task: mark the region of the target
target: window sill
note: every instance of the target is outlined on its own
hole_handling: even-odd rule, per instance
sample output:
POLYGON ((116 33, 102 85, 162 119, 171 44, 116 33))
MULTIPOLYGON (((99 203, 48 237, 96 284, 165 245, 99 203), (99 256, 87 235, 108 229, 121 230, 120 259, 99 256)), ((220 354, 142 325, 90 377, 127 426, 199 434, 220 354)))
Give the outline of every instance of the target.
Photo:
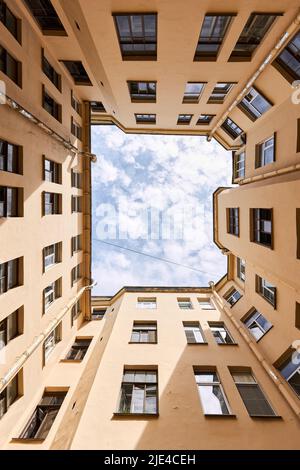
POLYGON ((117 418, 124 419, 142 419, 140 420, 147 419, 156 419, 159 417, 159 413, 122 413, 116 412, 114 413, 113 414, 113 419, 119 419, 117 418))
POLYGON ((153 344, 151 345, 155 344, 159 344, 158 343, 157 341, 153 342, 141 342, 129 341, 128 344, 137 344, 141 345, 142 343, 142 345, 149 344, 153 344))
POLYGON ((75 363, 77 364, 82 362, 82 359, 80 360, 81 359, 77 360, 67 359, 63 359, 59 361, 61 362, 59 363, 75 363))
POLYGON ((44 443, 45 439, 26 438, 12 438, 10 442, 11 443, 28 444, 40 444, 44 443))
POLYGON ((281 420, 283 419, 282 416, 278 415, 248 415, 252 418, 256 420, 257 419, 264 419, 262 420, 268 419, 272 419, 270 420, 274 419, 281 420))
POLYGON ((231 419, 235 419, 238 417, 234 414, 204 414, 205 418, 222 418, 231 419))
POLYGON ((217 343, 219 347, 220 346, 238 346, 238 343, 234 342, 235 343, 217 343))
POLYGON ((187 345, 190 346, 195 346, 208 345, 208 342, 191 343, 187 342, 187 345))

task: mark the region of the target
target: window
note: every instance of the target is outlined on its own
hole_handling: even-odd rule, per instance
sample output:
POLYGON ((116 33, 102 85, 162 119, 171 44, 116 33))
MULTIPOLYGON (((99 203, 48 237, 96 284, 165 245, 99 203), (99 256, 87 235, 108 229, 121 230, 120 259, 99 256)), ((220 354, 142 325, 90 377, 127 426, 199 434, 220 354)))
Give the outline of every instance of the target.
POLYGON ((219 378, 218 373, 214 370, 197 370, 197 368, 194 368, 194 372, 199 394, 203 409, 205 415, 230 415, 229 405, 219 378))
POLYGON ((300 303, 296 302, 295 313, 295 326, 296 328, 300 329, 300 303))
POLYGON ((76 111, 79 116, 83 115, 82 114, 82 106, 80 102, 74 95, 72 89, 71 92, 71 104, 72 108, 76 111))
POLYGON ((21 62, 17 61, 5 48, 0 45, 0 71, 1 71, 7 76, 17 85, 20 87, 22 86, 21 80, 22 74, 22 66, 21 62))
POLYGON ((82 174, 78 172, 73 169, 71 169, 71 186, 74 188, 81 189, 82 187, 82 174))
POLYGON ((21 279, 20 281, 21 276, 22 264, 22 258, 16 258, 16 259, 0 264, 0 295, 12 289, 21 285, 21 279))
POLYGON ((23 201, 22 194, 23 192, 21 188, 15 188, 0 186, 0 218, 17 217, 22 216, 23 201))
POLYGON ((80 196, 76 196, 72 195, 71 203, 72 209, 72 213, 76 212, 77 213, 83 212, 82 211, 82 197, 80 196))
POLYGON ((266 280, 257 275, 256 276, 256 292, 260 295, 266 300, 275 308, 276 306, 276 287, 266 280))
POLYGON ((239 236, 239 208, 227 208, 227 232, 232 235, 239 236))
POLYGON ((250 214, 252 227, 251 234, 251 241, 265 246, 273 249, 272 227, 273 223, 273 213, 272 209, 250 209, 250 214))
POLYGON ((237 277, 243 282, 245 282, 245 269, 246 265, 245 264, 245 260, 238 257, 237 258, 237 277))
POLYGON ((156 60, 157 56, 157 15, 154 13, 148 13, 144 14, 113 14, 116 27, 122 56, 123 60, 156 60))
POLYGON ((281 374, 297 395, 300 399, 300 354, 298 351, 290 350, 283 356, 286 356, 282 362, 277 367, 281 374))
POLYGON ((33 16, 37 22, 44 35, 53 35, 68 36, 53 6, 50 0, 24 0, 26 4, 33 16))
POLYGON ((157 343, 157 323, 155 322, 137 322, 135 321, 133 325, 130 342, 133 343, 157 343))
POLYGON ((125 369, 123 375, 119 404, 118 413, 125 414, 158 414, 158 394, 157 371, 153 370, 133 370, 125 369))
POLYGON ((44 364, 46 363, 49 357, 55 348, 55 347, 61 340, 61 322, 47 337, 44 342, 43 345, 44 364))
POLYGON ((296 230, 297 240, 296 255, 297 259, 300 259, 300 209, 298 208, 296 208, 296 230))
POLYGON ((177 125, 181 124, 185 125, 183 124, 189 125, 193 116, 192 114, 179 114, 178 116, 177 125))
POLYGON ((260 340, 272 327, 273 325, 259 312, 255 309, 252 309, 250 313, 242 320, 245 325, 256 341, 260 340))
POLYGON ((43 292, 44 304, 44 312, 52 305, 55 300, 61 297, 61 287, 62 283, 61 278, 53 282, 45 288, 43 292))
POLYGON ((135 114, 136 122, 138 124, 155 124, 156 122, 156 114, 135 114))
POLYGON ((156 309, 157 307, 157 305, 156 298, 143 298, 139 297, 137 300, 137 308, 144 309, 156 309))
POLYGON ((214 337, 217 344, 236 344, 228 330, 224 323, 225 322, 208 322, 210 329, 213 334, 214 337))
POLYGON ((20 439, 44 440, 47 436, 61 407, 67 392, 55 391, 45 391, 39 403, 30 419, 25 428, 19 437, 20 439))
POLYGON ((48 59, 45 57, 44 53, 44 49, 42 49, 42 69, 44 73, 48 78, 61 93, 61 75, 57 73, 53 66, 49 63, 48 59))
POLYGON ((178 305, 180 309, 193 309, 193 306, 191 301, 190 298, 177 298, 178 305))
POLYGON ((5 171, 18 174, 22 174, 22 147, 19 146, 0 139, 0 171, 5 171))
POLYGON ((71 286, 73 287, 74 284, 79 281, 82 277, 82 276, 81 272, 82 268, 81 264, 78 264, 78 265, 73 268, 72 267, 71 276, 71 286))
POLYGON ((106 111, 104 106, 102 102, 91 101, 90 104, 91 112, 101 112, 105 113, 106 111))
POLYGON ((57 193, 44 192, 42 193, 43 199, 43 214, 46 215, 50 215, 61 214, 62 212, 61 207, 61 203, 62 195, 57 193))
POLYGON ((44 180, 50 182, 58 184, 61 184, 62 180, 61 175, 62 177, 62 165, 58 163, 51 160, 47 159, 44 157, 43 161, 44 171, 44 180))
POLYGON ((243 131, 234 121, 227 117, 221 126, 222 129, 234 140, 242 134, 243 134, 243 131))
POLYGON ((202 92, 204 88, 205 84, 206 83, 198 82, 187 82, 186 85, 184 93, 183 102, 184 103, 198 103, 202 92))
POLYGON ((244 370, 239 371, 231 371, 231 374, 241 397, 248 412, 251 417, 259 417, 276 416, 276 415, 257 382, 255 378, 251 372, 244 370))
POLYGON ((135 101, 142 102, 155 102, 156 100, 156 82, 152 81, 128 81, 128 86, 131 99, 132 102, 137 102, 135 101))
POLYGON ((65 360, 70 361, 82 361, 84 358, 91 342, 91 339, 76 338, 76 340, 67 354, 65 360))
POLYGON ((198 125, 209 125, 215 116, 216 115, 206 114, 201 114, 198 119, 196 123, 198 125))
POLYGON ((255 50, 261 43, 264 37, 274 22, 276 18, 279 14, 251 13, 246 24, 243 29, 237 42, 230 56, 229 61, 250 61, 255 50))
POLYGON ((266 165, 275 161, 275 135, 273 135, 273 136, 264 141, 256 146, 255 159, 255 168, 258 168, 266 165))
POLYGON ((20 373, 19 373, 12 379, 0 394, 0 420, 8 410, 11 405, 16 401, 19 396, 19 381, 20 373))
POLYGON ((74 322, 79 316, 81 313, 81 303, 79 299, 73 306, 71 312, 71 326, 73 326, 74 322))
POLYGON ((106 308, 100 309, 102 308, 93 308, 92 311, 92 320, 102 320, 106 312, 106 308))
POLYGON ((258 90, 251 86, 250 90, 244 97, 238 105, 239 109, 240 109, 253 121, 254 121, 263 115, 267 111, 273 106, 258 90))
POLYGON ((45 110, 57 120, 61 123, 62 109, 61 105, 56 102, 46 91, 44 85, 42 85, 42 105, 45 110))
POLYGON ((231 288, 224 296, 225 300, 231 305, 231 307, 235 305, 236 303, 242 296, 235 288, 231 288))
POLYGON ((300 30, 287 45, 283 50, 272 63, 273 66, 280 71, 280 72, 291 84, 295 80, 300 80, 300 30))
POLYGON ((219 52, 230 23, 234 15, 228 14, 217 15, 208 13, 205 17, 202 26, 196 50, 194 60, 197 61, 216 61, 219 52))
POLYGON ((49 268, 52 266, 61 262, 62 246, 62 242, 59 242, 48 246, 43 249, 44 272, 49 268))
POLYGON ((92 83, 81 61, 62 60, 61 62, 63 63, 72 77, 74 81, 75 85, 82 86, 92 86, 92 83))
POLYGON ((72 115, 71 118, 71 131, 72 135, 74 135, 78 140, 82 140, 82 128, 74 119, 72 115))
POLYGON ((234 152, 233 159, 234 180, 236 179, 240 179, 245 177, 245 151, 244 151, 240 153, 238 153, 234 152))
POLYGON ((8 30, 14 37, 20 44, 21 42, 21 22, 13 13, 7 5, 5 1, 1 0, 0 1, 0 20, 8 30))
MULTIPOLYGON (((19 308, 19 309, 15 311, 1 321, 0 322, 0 351, 12 340, 21 334, 22 334, 22 324, 24 316, 23 315, 23 308, 19 308)), ((1 411, 0 414, 1 417, 1 411)), ((1 409, 1 404, 0 407, 1 409)))
POLYGON ((72 237, 71 242, 71 251, 72 255, 77 252, 82 250, 82 237, 81 235, 77 235, 77 236, 72 237))
POLYGON ((183 322, 184 329, 188 345, 189 344, 205 344, 206 342, 201 328, 199 322, 183 322))
POLYGON ((206 310, 215 310, 215 308, 213 304, 211 303, 210 299, 199 299, 198 297, 198 302, 201 309, 206 310))
POLYGON ((224 103, 225 99, 228 95, 232 89, 234 87, 235 83, 230 83, 218 82, 215 86, 210 97, 209 96, 208 103, 211 104, 220 104, 224 103))

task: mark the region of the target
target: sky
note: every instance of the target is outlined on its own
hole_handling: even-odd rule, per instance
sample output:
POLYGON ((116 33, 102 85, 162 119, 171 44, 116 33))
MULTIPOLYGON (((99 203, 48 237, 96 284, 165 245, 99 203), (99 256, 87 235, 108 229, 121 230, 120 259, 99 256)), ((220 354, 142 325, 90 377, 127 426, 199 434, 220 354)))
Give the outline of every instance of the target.
POLYGON ((92 295, 114 295, 122 286, 207 286, 210 280, 216 281, 226 273, 226 258, 213 242, 212 194, 218 186, 231 186, 231 152, 228 152, 214 140, 207 142, 205 137, 197 136, 182 136, 125 134, 116 126, 92 126, 92 150, 97 156, 97 163, 92 163, 92 251, 92 278, 98 282, 92 295), (139 255, 136 251, 142 252, 150 256, 139 255), (161 261, 156 258, 162 258, 171 262, 161 261), (118 247, 124 247, 134 251, 125 250, 118 247))

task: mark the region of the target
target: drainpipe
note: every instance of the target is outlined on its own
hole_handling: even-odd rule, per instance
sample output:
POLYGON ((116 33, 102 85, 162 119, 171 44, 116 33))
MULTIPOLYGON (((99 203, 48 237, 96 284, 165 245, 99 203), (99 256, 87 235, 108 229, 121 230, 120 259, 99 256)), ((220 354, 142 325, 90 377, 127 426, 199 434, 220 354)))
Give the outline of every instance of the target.
POLYGON ((91 290, 94 286, 97 283, 93 281, 91 284, 80 289, 79 291, 67 305, 63 309, 58 316, 51 321, 44 331, 37 336, 32 343, 14 363, 9 369, 7 373, 0 379, 0 394, 6 386, 20 370, 28 359, 36 350, 43 342, 48 335, 54 330, 63 318, 71 309, 76 303, 82 295, 86 290, 91 290))
POLYGON ((280 380, 275 371, 275 368, 271 365, 268 362, 264 357, 254 341, 250 338, 225 304, 216 290, 213 282, 208 283, 212 289, 213 297, 217 304, 226 314, 239 332, 250 348, 277 388, 286 401, 298 418, 300 418, 300 407, 290 395, 282 381, 280 380))
POLYGON ((273 48, 256 71, 251 77, 244 88, 239 94, 235 100, 225 112, 210 133, 206 139, 210 142, 214 135, 217 130, 222 124, 229 114, 243 98, 248 92, 251 87, 255 81, 261 74, 267 66, 275 57, 279 52, 287 43, 300 24, 300 11, 297 15, 292 23, 285 32, 280 39, 273 48))

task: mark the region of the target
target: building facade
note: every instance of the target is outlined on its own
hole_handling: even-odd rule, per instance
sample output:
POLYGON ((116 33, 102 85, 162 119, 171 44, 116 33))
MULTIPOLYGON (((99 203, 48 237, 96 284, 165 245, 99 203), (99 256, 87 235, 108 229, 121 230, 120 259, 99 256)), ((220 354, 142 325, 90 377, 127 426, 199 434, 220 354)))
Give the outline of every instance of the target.
POLYGON ((207 0, 200 5, 192 0, 165 2, 133 0, 124 8, 124 1, 71 0, 0 0, 0 448, 9 449, 136 449, 299 448, 299 398, 300 256, 300 123, 299 91, 296 81, 300 79, 300 58, 299 1, 287 0, 279 5, 267 0, 236 1, 207 0), (233 188, 219 188, 214 195, 214 241, 228 258, 227 276, 208 288, 124 288, 112 297, 95 298, 91 307, 91 161, 90 129, 92 124, 115 124, 126 132, 205 135, 233 151, 233 188))

